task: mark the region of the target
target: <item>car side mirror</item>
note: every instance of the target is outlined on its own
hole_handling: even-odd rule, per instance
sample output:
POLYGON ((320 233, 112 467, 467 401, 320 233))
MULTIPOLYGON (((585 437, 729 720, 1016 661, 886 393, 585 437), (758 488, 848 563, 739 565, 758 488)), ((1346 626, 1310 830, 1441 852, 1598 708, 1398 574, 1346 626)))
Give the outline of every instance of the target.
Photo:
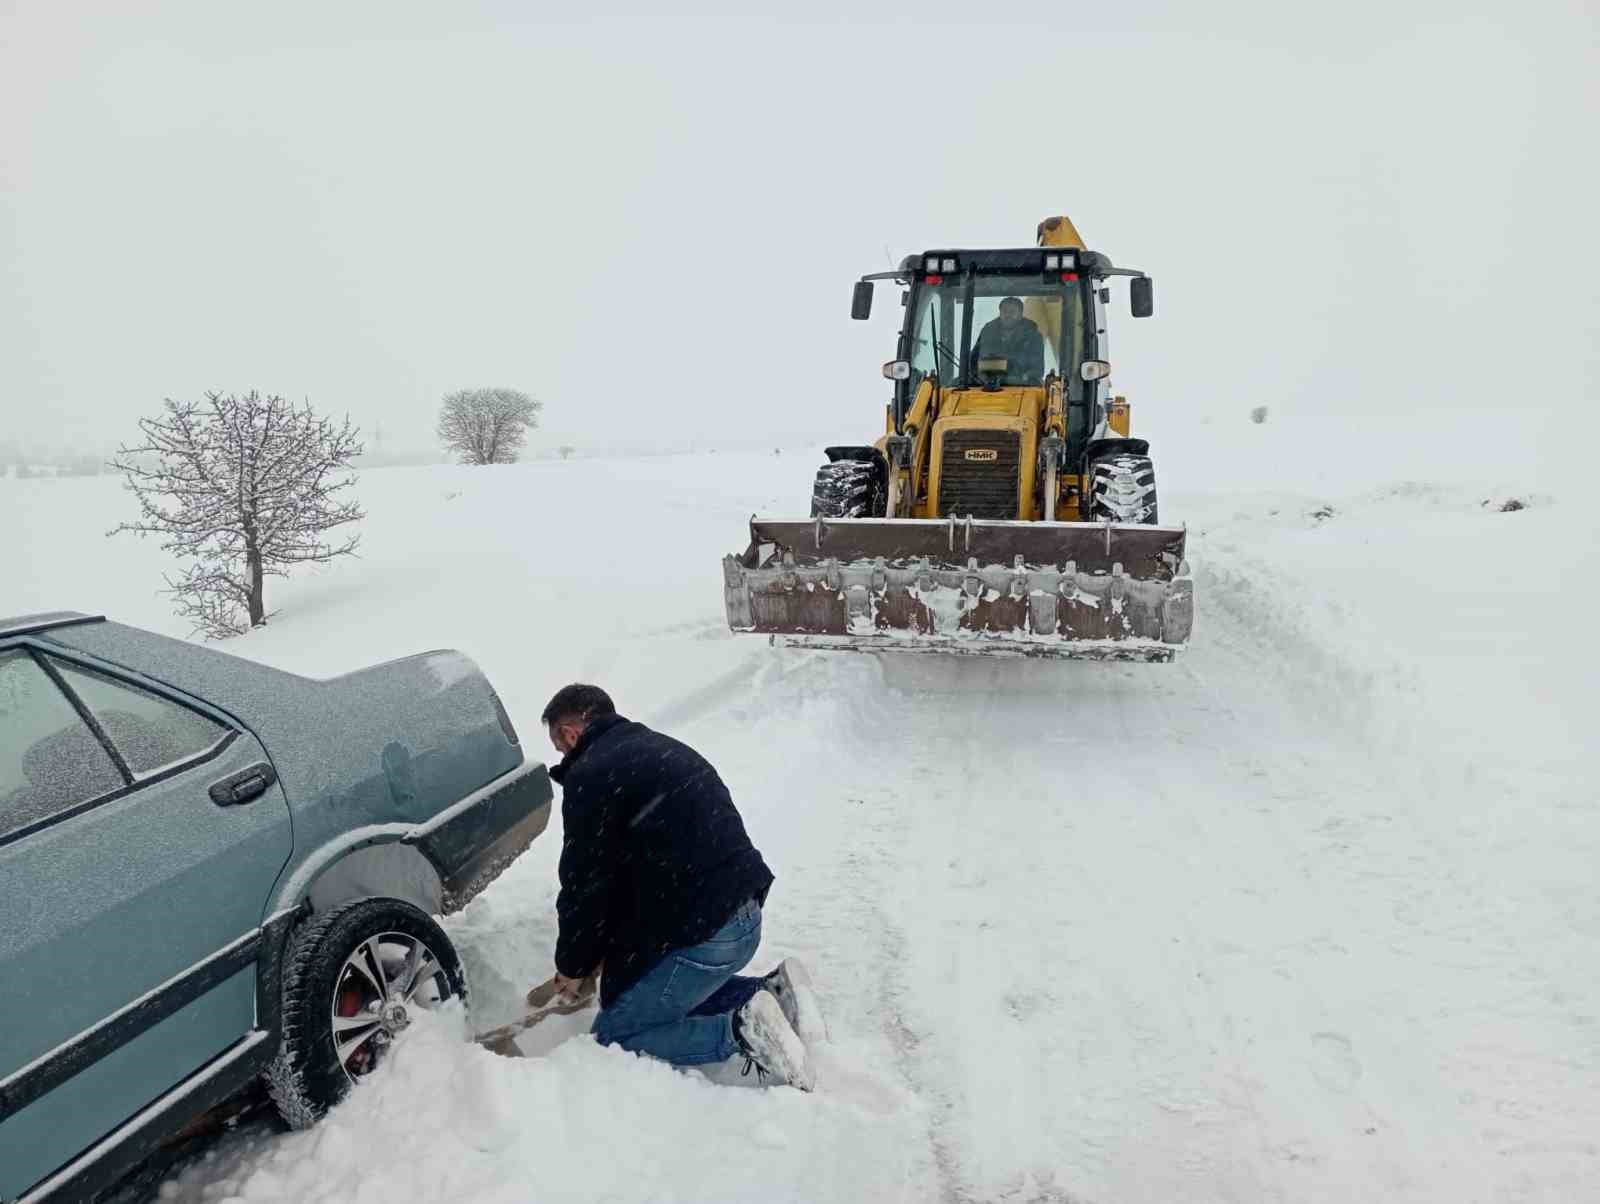
POLYGON ((1153 280, 1147 276, 1138 276, 1130 278, 1130 302, 1132 314, 1136 319, 1152 316, 1154 311, 1153 294, 1153 280))
POLYGON ((872 281, 862 280, 855 284, 852 297, 851 316, 853 320, 864 320, 870 317, 872 305, 874 285, 872 281))

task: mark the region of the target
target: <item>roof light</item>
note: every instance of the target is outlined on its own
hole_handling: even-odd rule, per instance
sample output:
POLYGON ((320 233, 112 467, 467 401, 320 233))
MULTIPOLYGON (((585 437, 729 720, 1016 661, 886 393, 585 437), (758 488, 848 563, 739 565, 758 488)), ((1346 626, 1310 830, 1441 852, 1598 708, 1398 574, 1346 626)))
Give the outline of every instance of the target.
POLYGON ((927 255, 924 261, 924 269, 926 272, 935 273, 939 271, 939 257, 935 255, 927 255))
POLYGON ((956 263, 955 258, 947 257, 943 259, 942 270, 946 273, 952 273, 956 271, 956 263))
POLYGON ((1044 262, 1046 272, 1055 272, 1060 270, 1060 262, 1061 258, 1059 254, 1046 254, 1044 262))

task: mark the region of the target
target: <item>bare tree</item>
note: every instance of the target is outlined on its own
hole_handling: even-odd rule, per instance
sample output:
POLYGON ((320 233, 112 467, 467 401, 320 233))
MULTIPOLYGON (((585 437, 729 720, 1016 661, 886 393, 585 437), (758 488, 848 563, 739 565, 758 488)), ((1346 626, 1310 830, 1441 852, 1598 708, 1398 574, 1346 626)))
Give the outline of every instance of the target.
POLYGON ((293 565, 325 562, 356 551, 358 534, 332 543, 323 534, 366 517, 355 501, 337 498, 356 481, 346 470, 363 449, 347 417, 340 425, 276 396, 263 397, 254 391, 240 397, 209 392, 202 403, 166 401, 161 417, 139 420, 144 443, 122 448, 108 466, 123 473, 140 506, 140 520, 121 524, 108 535, 125 531, 160 537, 163 549, 194 561, 180 578, 166 578, 180 614, 211 639, 265 624, 264 577, 285 576, 293 565))
POLYGON ((517 390, 497 388, 454 391, 443 398, 437 427, 438 436, 448 450, 459 456, 463 463, 478 465, 515 463, 522 449, 527 431, 536 426, 542 403, 517 390))
POLYGON ((558 448, 558 453, 563 460, 570 459, 577 449, 571 445, 563 445, 558 448))

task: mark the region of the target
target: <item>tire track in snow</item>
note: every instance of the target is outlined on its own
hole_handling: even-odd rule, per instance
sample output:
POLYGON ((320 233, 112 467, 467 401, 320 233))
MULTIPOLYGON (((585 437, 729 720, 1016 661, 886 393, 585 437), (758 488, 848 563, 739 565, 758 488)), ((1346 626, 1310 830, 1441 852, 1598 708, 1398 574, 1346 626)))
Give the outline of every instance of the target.
MULTIPOLYGON (((981 930, 1003 922, 1003 917, 979 918, 976 930, 961 917, 974 892, 984 892, 997 859, 972 785, 992 776, 994 766, 979 742, 956 733, 981 731, 990 701, 986 690, 965 691, 960 683, 988 681, 994 669, 960 662, 931 667, 936 687, 957 686, 943 700, 937 728, 952 735, 944 741, 912 720, 921 699, 885 684, 907 667, 898 657, 880 662, 875 691, 854 695, 839 705, 851 718, 841 726, 854 746, 854 756, 870 762, 892 757, 894 786, 877 790, 862 828, 870 863, 882 867, 872 888, 883 967, 879 1020, 904 1079, 931 1106, 930 1149, 939 1199, 947 1204, 971 1204, 990 1199, 1076 1204, 1079 1199, 1056 1182, 1058 1168, 1047 1158, 1003 1174, 999 1189, 968 1167, 974 1105, 969 1089, 978 1087, 976 1110, 1014 1108, 1019 1090, 1037 1102, 1051 1094, 1046 1073, 1042 1083, 1019 1081, 1041 1062, 1042 1050, 995 1051, 1001 1080, 1016 1073, 1018 1081, 975 1082, 949 1057, 948 1042, 984 1044, 1010 1019, 1017 1022, 1052 1005, 1047 986, 1034 977, 1012 991, 985 990, 985 984, 1006 972, 994 958, 983 956, 981 930), (985 849, 980 857, 961 857, 962 846, 976 843, 985 849), (929 959, 940 963, 929 978, 929 959), (929 918, 937 929, 930 944, 929 918)), ((999 861, 1013 857, 1014 840, 1002 835, 999 861)), ((915 686, 930 667, 919 660, 909 679, 915 686)))
POLYGON ((897 799, 881 799, 864 826, 878 887, 870 906, 878 934, 878 956, 881 972, 878 1002, 880 1028, 893 1051, 897 1071, 907 1086, 933 1104, 932 1122, 928 1136, 929 1153, 937 1180, 938 1199, 946 1204, 961 1204, 966 1199, 961 1190, 956 1155, 947 1136, 948 1103, 927 1076, 920 1055, 923 1038, 907 1020, 907 998, 911 991, 904 969, 909 940, 891 902, 883 896, 883 884, 892 874, 892 848, 900 842, 892 838, 901 821, 897 799))
POLYGON ((729 696, 749 688, 763 669, 763 657, 752 655, 733 668, 645 713, 642 720, 657 730, 666 731, 687 726, 729 706, 729 696))

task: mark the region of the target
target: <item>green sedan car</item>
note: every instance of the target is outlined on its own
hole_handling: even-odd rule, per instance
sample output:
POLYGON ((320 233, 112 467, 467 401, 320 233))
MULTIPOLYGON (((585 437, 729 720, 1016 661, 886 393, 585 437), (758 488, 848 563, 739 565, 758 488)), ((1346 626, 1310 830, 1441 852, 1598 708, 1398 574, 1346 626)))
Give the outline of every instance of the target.
POLYGON ((219 652, 86 615, 63 612, 0 620, 0 1201, 81 1200, 120 1176, 189 1123, 261 1077, 287 1123, 307 1127, 379 1063, 414 1011, 466 994, 461 960, 433 917, 459 909, 517 857, 548 824, 552 791, 543 763, 526 759, 510 719, 478 666, 458 652, 428 652, 325 681, 302 678, 219 652))

